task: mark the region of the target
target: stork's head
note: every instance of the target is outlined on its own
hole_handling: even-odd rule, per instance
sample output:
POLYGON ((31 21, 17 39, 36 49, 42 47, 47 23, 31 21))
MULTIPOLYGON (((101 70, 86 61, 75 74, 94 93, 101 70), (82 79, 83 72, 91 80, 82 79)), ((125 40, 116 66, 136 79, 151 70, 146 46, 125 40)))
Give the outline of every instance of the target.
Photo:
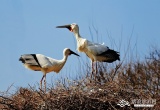
POLYGON ((75 23, 71 23, 73 24, 64 25, 55 27, 58 28, 66 28, 70 30, 70 31, 74 33, 78 33, 79 29, 79 26, 75 23))
POLYGON ((63 52, 65 56, 67 56, 73 54, 77 56, 79 56, 79 55, 68 48, 65 48, 63 52))

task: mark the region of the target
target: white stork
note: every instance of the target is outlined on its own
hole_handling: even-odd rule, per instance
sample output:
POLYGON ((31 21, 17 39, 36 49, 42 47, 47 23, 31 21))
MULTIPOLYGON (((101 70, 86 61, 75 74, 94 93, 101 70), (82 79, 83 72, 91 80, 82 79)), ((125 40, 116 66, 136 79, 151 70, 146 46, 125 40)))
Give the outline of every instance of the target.
MULTIPOLYGON (((117 60, 120 60, 119 55, 120 57, 119 52, 117 52, 111 49, 103 44, 95 43, 92 42, 87 40, 87 39, 81 37, 80 33, 79 32, 79 26, 75 23, 71 23, 73 24, 58 26, 55 28, 66 28, 70 30, 72 32, 73 32, 75 37, 77 41, 77 49, 79 52, 83 52, 91 59, 92 71, 93 74, 94 69, 93 63, 94 61, 105 62, 111 63, 117 60)), ((96 67, 96 71, 97 73, 97 69, 96 67)))
POLYGON ((80 56, 71 50, 67 48, 66 47, 63 51, 63 58, 62 60, 58 60, 45 56, 41 54, 27 54, 21 55, 21 58, 20 56, 19 61, 23 61, 22 62, 26 68, 36 71, 41 71, 43 72, 43 76, 41 80, 40 81, 40 87, 42 91, 42 82, 44 78, 45 93, 46 91, 46 74, 53 71, 57 73, 59 73, 59 72, 63 67, 66 62, 69 55, 73 54, 78 56, 80 56))

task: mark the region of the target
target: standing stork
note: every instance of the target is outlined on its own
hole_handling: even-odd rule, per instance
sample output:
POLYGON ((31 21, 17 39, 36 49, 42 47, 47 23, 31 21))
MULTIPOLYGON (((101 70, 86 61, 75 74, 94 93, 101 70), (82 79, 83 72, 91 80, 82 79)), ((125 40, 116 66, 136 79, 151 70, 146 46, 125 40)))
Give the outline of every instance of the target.
POLYGON ((78 56, 80 56, 71 50, 67 48, 66 47, 63 51, 63 58, 62 60, 58 60, 45 56, 41 54, 27 54, 21 55, 21 58, 20 56, 19 61, 23 61, 22 62, 26 68, 36 71, 41 71, 43 72, 43 76, 41 80, 40 81, 40 87, 42 91, 42 82, 44 78, 45 93, 46 91, 46 74, 53 71, 57 73, 59 73, 59 72, 63 67, 66 62, 69 55, 73 54, 78 56))
MULTIPOLYGON (((95 43, 92 42, 87 40, 87 39, 82 38, 79 32, 79 26, 75 23, 71 23, 73 24, 58 26, 55 28, 65 28, 69 29, 69 31, 73 32, 77 42, 77 50, 80 52, 84 52, 91 60, 92 72, 93 74, 94 68, 93 63, 94 61, 105 62, 111 63, 117 60, 120 60, 119 55, 120 57, 119 52, 117 52, 111 49, 103 44, 95 43)), ((96 70, 95 70, 97 73, 97 67, 96 65, 96 70)))

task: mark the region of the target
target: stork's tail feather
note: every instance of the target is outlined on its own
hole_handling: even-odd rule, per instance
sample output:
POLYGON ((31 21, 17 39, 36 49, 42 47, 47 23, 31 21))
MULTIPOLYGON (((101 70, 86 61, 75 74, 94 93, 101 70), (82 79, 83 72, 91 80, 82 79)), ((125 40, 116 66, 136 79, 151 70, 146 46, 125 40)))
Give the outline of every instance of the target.
POLYGON ((108 49, 108 50, 98 55, 99 56, 107 57, 105 58, 107 59, 103 61, 105 62, 111 63, 117 60, 120 60, 120 57, 119 52, 115 51, 111 49, 108 49))
POLYGON ((111 49, 110 48, 107 52, 107 56, 111 58, 110 59, 108 62, 112 62, 118 60, 120 61, 120 57, 119 52, 115 51, 111 49))

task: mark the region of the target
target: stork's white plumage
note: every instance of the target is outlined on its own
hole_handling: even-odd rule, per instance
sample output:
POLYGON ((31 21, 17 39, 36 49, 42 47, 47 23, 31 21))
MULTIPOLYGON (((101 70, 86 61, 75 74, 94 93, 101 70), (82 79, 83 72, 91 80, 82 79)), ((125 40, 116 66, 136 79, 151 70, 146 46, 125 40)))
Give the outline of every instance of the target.
POLYGON ((103 44, 95 43, 92 42, 87 40, 87 39, 82 38, 79 33, 79 27, 76 23, 72 23, 72 24, 60 26, 55 27, 58 28, 67 28, 72 32, 73 32, 77 41, 77 49, 79 52, 83 52, 91 59, 92 65, 92 73, 93 71, 93 62, 96 61, 105 62, 109 62, 109 63, 113 62, 117 60, 120 60, 119 55, 120 57, 119 53, 111 49, 103 44))
POLYGON ((69 55, 73 54, 78 56, 80 56, 71 50, 67 48, 66 47, 63 51, 63 58, 62 60, 58 60, 45 56, 41 54, 27 54, 21 55, 21 58, 20 56, 19 61, 23 61, 22 62, 26 68, 36 71, 41 71, 43 72, 43 76, 40 82, 40 87, 42 90, 42 84, 43 78, 45 78, 44 80, 45 92, 46 90, 46 74, 53 71, 57 73, 61 70, 66 62, 69 55))

